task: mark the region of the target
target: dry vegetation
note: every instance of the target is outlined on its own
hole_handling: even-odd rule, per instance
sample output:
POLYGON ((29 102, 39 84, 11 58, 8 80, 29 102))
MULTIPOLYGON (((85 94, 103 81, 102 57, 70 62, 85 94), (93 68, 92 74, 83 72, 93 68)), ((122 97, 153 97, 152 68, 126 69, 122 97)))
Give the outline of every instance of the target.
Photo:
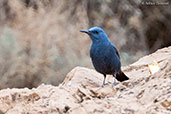
POLYGON ((83 12, 87 10, 82 9, 81 4, 75 10, 80 10, 75 12, 82 15, 79 19, 78 16, 69 18, 66 16, 70 17, 70 12, 66 11, 62 8, 67 7, 73 11, 73 9, 68 7, 65 2, 60 2, 56 3, 57 8, 52 6, 51 8, 49 3, 47 8, 40 2, 37 3, 39 7, 37 10, 32 7, 26 7, 22 1, 16 0, 11 0, 7 3, 10 7, 10 15, 14 14, 14 17, 4 25, 4 28, 0 38, 1 42, 0 48, 1 58, 0 65, 1 63, 1 69, 0 74, 2 82, 1 88, 12 87, 33 87, 38 85, 43 82, 47 83, 51 83, 56 85, 63 80, 65 74, 75 66, 80 65, 89 65, 89 59, 82 58, 83 56, 87 56, 85 52, 88 48, 88 46, 82 47, 80 48, 81 44, 86 43, 89 39, 82 37, 79 39, 79 28, 83 27, 87 28, 86 22, 87 20, 83 18, 87 14, 83 12), (67 22, 66 19, 70 19, 67 22), (80 22, 81 23, 75 23, 80 22))
MULTIPOLYGON (((0 72, 1 83, 0 84, 0 88, 15 87, 27 87, 31 88, 37 86, 42 83, 49 83, 57 85, 62 81, 67 72, 76 66, 92 67, 89 56, 89 48, 91 42, 86 35, 80 34, 79 30, 83 28, 88 28, 91 26, 99 26, 103 27, 111 39, 121 51, 122 63, 127 64, 136 60, 140 57, 149 52, 145 42, 145 39, 142 19, 143 15, 139 8, 134 6, 139 3, 132 4, 133 0, 124 2, 120 2, 117 0, 106 1, 100 0, 95 1, 87 0, 69 0, 71 1, 63 0, 1 0, 0 4, 0 72)), ((166 29, 167 33, 170 33, 167 28, 166 29)), ((167 41, 168 45, 170 45, 167 41)))

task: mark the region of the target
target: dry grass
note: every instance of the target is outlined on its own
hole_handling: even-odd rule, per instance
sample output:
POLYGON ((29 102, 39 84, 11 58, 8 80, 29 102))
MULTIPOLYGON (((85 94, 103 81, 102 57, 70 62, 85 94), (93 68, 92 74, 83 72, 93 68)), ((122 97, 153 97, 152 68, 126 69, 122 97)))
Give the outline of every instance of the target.
MULTIPOLYGON (((75 13, 77 14, 73 18, 70 13, 63 10, 63 8, 69 6, 64 6, 66 1, 61 1, 57 4, 50 8, 45 6, 39 2, 37 3, 39 7, 38 9, 34 9, 31 7, 27 8, 23 3, 18 0, 13 0, 8 2, 8 4, 10 7, 11 13, 15 14, 14 18, 9 22, 7 27, 2 31, 5 31, 1 34, 0 41, 1 39, 0 52, 2 57, 0 63, 3 67, 0 72, 1 80, 3 80, 3 84, 0 85, 1 88, 12 87, 34 87, 38 85, 43 82, 46 83, 51 83, 57 85, 61 82, 66 74, 70 70, 75 66, 79 65, 90 66, 88 55, 85 51, 88 50, 89 46, 85 46, 80 49, 80 45, 87 42, 91 42, 86 38, 80 36, 79 30, 83 27, 87 27, 87 19, 81 17, 86 17, 86 13, 81 5, 84 3, 80 3, 76 9, 75 13), (68 21, 65 20, 68 19, 68 21)), ((72 10, 74 4, 71 4, 70 10, 72 10)))

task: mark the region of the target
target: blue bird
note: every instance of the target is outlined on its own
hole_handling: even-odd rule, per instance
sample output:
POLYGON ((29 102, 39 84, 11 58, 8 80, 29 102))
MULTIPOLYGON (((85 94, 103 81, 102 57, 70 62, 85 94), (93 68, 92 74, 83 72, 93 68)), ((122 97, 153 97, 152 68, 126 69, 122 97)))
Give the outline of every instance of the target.
POLYGON ((129 79, 121 70, 121 66, 120 57, 118 52, 114 45, 115 44, 112 44, 108 38, 108 37, 104 31, 99 27, 93 27, 87 30, 81 30, 79 31, 88 34, 92 41, 92 43, 90 51, 90 55, 93 65, 97 72, 98 72, 104 75, 103 85, 105 85, 105 81, 107 73, 108 74, 110 74, 114 76, 114 83, 111 85, 115 85, 117 84, 115 80, 116 79, 121 82, 129 79))

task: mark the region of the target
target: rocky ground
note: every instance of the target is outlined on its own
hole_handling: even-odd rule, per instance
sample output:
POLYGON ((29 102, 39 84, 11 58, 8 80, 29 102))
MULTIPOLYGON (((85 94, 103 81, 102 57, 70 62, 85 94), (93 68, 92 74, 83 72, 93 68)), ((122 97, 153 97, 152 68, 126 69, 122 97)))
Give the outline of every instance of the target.
POLYGON ((36 88, 30 89, 26 88, 20 89, 16 88, 10 89, 5 89, 0 91, 0 107, 1 113, 14 114, 32 114, 63 113, 73 114, 77 113, 86 114, 100 114, 98 113, 107 114, 171 114, 171 47, 164 48, 159 50, 152 54, 144 57, 139 60, 133 64, 129 66, 123 68, 123 70, 131 79, 112 87, 111 84, 113 80, 112 76, 108 76, 107 80, 109 84, 104 87, 101 87, 103 79, 102 75, 91 69, 80 67, 76 67, 70 72, 68 74, 62 84, 58 86, 46 85, 43 84, 36 88), (161 69, 157 72, 151 75, 147 66, 147 65, 152 63, 154 60, 158 61, 161 69))

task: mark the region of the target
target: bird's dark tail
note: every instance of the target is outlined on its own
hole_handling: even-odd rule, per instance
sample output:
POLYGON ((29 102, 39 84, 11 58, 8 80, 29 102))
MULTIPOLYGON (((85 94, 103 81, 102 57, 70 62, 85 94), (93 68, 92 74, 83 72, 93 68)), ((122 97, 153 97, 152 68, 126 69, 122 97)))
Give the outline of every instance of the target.
POLYGON ((119 73, 117 73, 116 78, 118 81, 122 81, 121 82, 129 79, 122 71, 119 73))

